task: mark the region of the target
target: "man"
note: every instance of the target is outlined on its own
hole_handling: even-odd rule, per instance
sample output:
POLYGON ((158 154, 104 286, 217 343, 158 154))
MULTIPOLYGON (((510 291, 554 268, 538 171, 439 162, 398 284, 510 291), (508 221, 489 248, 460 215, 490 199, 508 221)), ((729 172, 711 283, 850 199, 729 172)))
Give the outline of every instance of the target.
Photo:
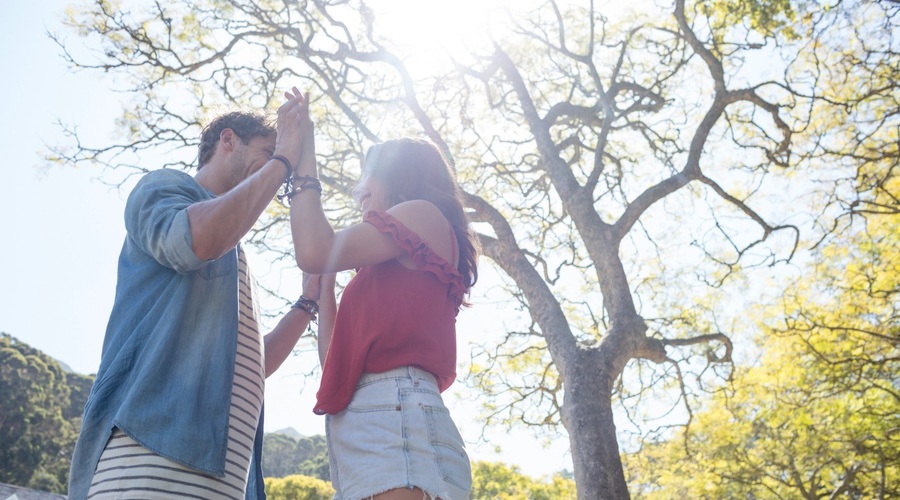
MULTIPOLYGON (((260 462, 264 379, 282 363, 316 312, 314 301, 299 301, 264 339, 258 334, 251 279, 239 241, 246 235, 299 160, 302 124, 299 119, 303 98, 293 98, 278 109, 277 132, 259 114, 233 113, 219 117, 207 126, 201 137, 198 172, 193 176, 165 168, 145 175, 130 194, 125 211, 127 236, 120 255, 116 295, 104 341, 100 367, 85 408, 82 429, 75 448, 69 482, 69 498, 265 498, 260 462)), ((317 299, 317 286, 304 283, 306 297, 317 299)))

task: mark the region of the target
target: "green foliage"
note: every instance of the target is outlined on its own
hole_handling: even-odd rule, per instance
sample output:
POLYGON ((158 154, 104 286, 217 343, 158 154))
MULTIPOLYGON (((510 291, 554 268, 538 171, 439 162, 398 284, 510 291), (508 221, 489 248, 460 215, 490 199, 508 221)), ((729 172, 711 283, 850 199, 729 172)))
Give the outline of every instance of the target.
POLYGON ((788 39, 795 39, 799 36, 792 26, 797 18, 796 6, 789 0, 762 0, 748 1, 726 0, 717 0, 698 3, 699 10, 709 17, 709 24, 715 28, 713 31, 716 35, 717 46, 723 42, 721 37, 727 33, 741 32, 741 30, 733 30, 732 27, 744 25, 747 30, 751 30, 765 37, 772 37, 777 36, 788 39))
POLYGON ((60 481, 60 476, 47 472, 43 467, 34 472, 28 484, 28 487, 34 490, 49 492, 66 492, 66 485, 60 481))
POLYGON ((301 475, 292 475, 282 478, 276 478, 268 477, 264 479, 267 498, 271 500, 330 500, 335 492, 330 483, 317 478, 301 475))
POLYGON ((575 483, 573 479, 555 475, 549 481, 539 481, 521 473, 517 466, 509 466, 505 464, 478 461, 473 463, 473 484, 470 498, 477 500, 553 500, 572 499, 576 498, 576 492, 575 483))
POLYGON ((733 393, 720 392, 697 414, 687 436, 645 448, 640 454, 626 457, 636 498, 838 498, 900 498, 900 395, 896 389, 900 364, 900 235, 896 230, 896 217, 871 217, 853 232, 848 231, 822 250, 821 264, 812 267, 783 300, 760 316, 767 319, 759 342, 763 353, 759 362, 736 370, 733 393))
POLYGON ((266 476, 276 478, 299 474, 314 477, 326 481, 330 481, 330 475, 325 437, 320 435, 297 439, 277 433, 268 433, 264 435, 262 467, 266 476))
POLYGON ((76 430, 80 428, 84 408, 94 381, 94 377, 71 372, 66 372, 66 379, 69 389, 69 402, 67 406, 63 408, 63 417, 67 420, 72 421, 76 430))
MULTIPOLYGON (((498 463, 477 461, 473 463, 473 485, 470 497, 474 500, 563 500, 576 498, 575 481, 570 477, 556 475, 546 480, 537 480, 521 473, 519 467, 498 463)), ((280 478, 265 477, 266 495, 272 500, 309 500, 330 499, 335 492, 330 483, 317 478, 299 474, 295 474, 280 478)), ((266 436, 278 436, 277 442, 283 442, 280 438, 292 439, 285 436, 270 434, 266 436)))
POLYGON ((88 377, 65 373, 56 361, 3 332, 0 336, 0 407, 0 482, 29 487, 56 493, 64 493, 71 454, 80 424, 80 417, 92 379, 88 377))

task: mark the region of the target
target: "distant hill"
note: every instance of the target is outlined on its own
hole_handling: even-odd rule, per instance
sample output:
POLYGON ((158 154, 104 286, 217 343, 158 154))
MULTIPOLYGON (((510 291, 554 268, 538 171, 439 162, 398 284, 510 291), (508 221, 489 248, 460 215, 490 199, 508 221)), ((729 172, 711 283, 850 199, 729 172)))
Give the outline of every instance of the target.
POLYGON ((58 359, 54 358, 50 358, 53 359, 57 363, 64 372, 69 373, 75 373, 73 369, 68 365, 62 361, 58 359))
POLYGON ((298 431, 291 427, 286 428, 282 429, 272 432, 272 434, 277 434, 282 435, 293 438, 293 439, 298 440, 305 438, 306 436, 302 434, 298 431))

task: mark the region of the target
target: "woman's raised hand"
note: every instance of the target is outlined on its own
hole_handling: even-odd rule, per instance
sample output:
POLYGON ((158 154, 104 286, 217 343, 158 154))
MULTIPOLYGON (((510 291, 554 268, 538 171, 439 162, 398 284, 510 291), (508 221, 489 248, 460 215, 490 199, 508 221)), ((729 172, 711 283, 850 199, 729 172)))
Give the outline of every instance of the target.
POLYGON ((314 132, 314 125, 311 119, 309 106, 310 104, 309 92, 302 93, 294 86, 290 92, 285 92, 285 96, 289 102, 294 101, 298 102, 297 111, 299 122, 301 138, 300 143, 300 156, 295 164, 294 176, 302 176, 317 177, 314 132))
POLYGON ((294 87, 292 93, 285 92, 286 101, 277 111, 277 121, 276 128, 277 132, 275 154, 283 156, 290 162, 296 174, 297 166, 301 160, 303 140, 306 127, 303 121, 308 121, 308 99, 294 87), (307 119, 304 120, 304 113, 307 119))

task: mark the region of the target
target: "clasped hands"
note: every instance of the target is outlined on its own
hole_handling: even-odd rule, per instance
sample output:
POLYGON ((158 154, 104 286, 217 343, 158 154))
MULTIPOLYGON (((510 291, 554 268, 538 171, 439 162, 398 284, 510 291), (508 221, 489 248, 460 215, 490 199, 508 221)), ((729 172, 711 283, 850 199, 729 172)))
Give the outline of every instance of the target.
POLYGON ((276 127, 277 135, 274 154, 283 156, 288 159, 293 167, 292 176, 297 177, 318 177, 315 158, 314 124, 310 118, 309 107, 310 102, 309 93, 301 93, 296 87, 292 87, 291 91, 283 93, 287 101, 277 110, 277 123, 276 127))

